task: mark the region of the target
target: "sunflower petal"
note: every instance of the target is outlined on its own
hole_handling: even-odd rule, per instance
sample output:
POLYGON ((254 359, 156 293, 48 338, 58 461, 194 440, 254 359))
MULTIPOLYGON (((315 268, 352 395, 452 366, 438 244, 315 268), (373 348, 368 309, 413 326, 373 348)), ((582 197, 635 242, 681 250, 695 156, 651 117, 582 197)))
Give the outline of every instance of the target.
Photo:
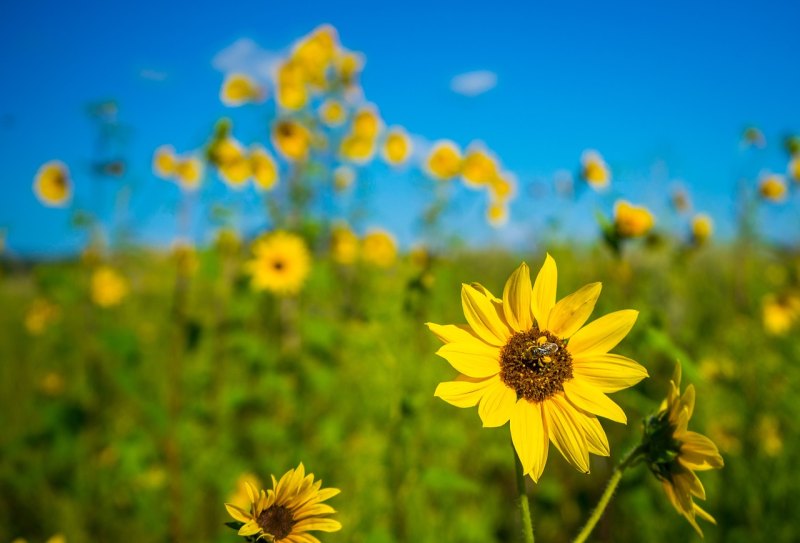
POLYGON ((444 358, 459 372, 472 378, 486 378, 497 374, 500 370, 499 361, 500 354, 498 349, 481 343, 450 343, 441 347, 436 354, 444 358))
POLYGON ((604 417, 616 422, 627 424, 627 419, 625 413, 617 404, 610 399, 602 392, 591 385, 576 379, 572 379, 564 382, 562 386, 568 399, 579 408, 590 413, 604 417))
POLYGON ((482 339, 491 345, 503 346, 510 335, 509 329, 500 319, 493 303, 480 291, 473 286, 464 284, 462 288, 462 305, 465 316, 473 331, 482 339))
POLYGON ((239 528, 238 535, 241 536, 248 536, 256 534, 262 531, 261 527, 258 524, 255 520, 251 520, 239 528))
POLYGON ((457 325, 441 325, 429 322, 425 324, 433 334, 441 341, 446 344, 456 342, 469 342, 473 341, 477 342, 481 342, 481 339, 472 332, 467 326, 457 325))
POLYGON ((472 407, 478 404, 487 387, 492 384, 496 378, 481 380, 461 380, 439 383, 433 396, 438 397, 454 406, 463 408, 472 407))
POLYGON ((719 452, 717 447, 710 439, 703 435, 696 432, 688 431, 676 436, 681 442, 680 454, 678 458, 681 463, 688 468, 694 470, 703 471, 711 469, 718 469, 724 467, 724 461, 719 452))
POLYGON ((565 339, 570 337, 581 328, 591 314, 602 289, 602 283, 597 282, 586 285, 577 291, 560 300, 549 313, 547 329, 554 334, 565 339))
POLYGON ((512 274, 507 281, 503 293, 503 308, 506 320, 513 329, 522 331, 529 330, 533 325, 531 309, 531 297, 532 289, 529 269, 526 263, 522 263, 512 274))
POLYGON ((575 333, 570 339, 567 347, 574 359, 589 355, 595 355, 605 354, 616 346, 628 333, 638 317, 638 311, 632 310, 621 310, 596 319, 575 333))
POLYGON ((293 527, 292 530, 297 532, 314 531, 333 532, 341 530, 341 525, 337 520, 326 518, 313 517, 298 521, 293 527))
POLYGON ((630 358, 614 354, 604 354, 602 355, 591 355, 573 359, 573 373, 574 377, 590 384, 604 392, 615 392, 633 386, 649 375, 645 368, 630 358))
POLYGON ((589 474, 589 458, 588 445, 580 425, 575 419, 574 415, 575 411, 561 395, 557 394, 542 403, 545 416, 545 420, 550 439, 567 460, 580 471, 589 474))
POLYGON ((510 418, 516 402, 516 392, 508 387, 501 380, 497 379, 486 389, 480 401, 478 412, 484 427, 496 427, 504 425, 510 418))
POLYGON ((542 474, 548 455, 549 442, 544 423, 544 416, 542 411, 541 404, 535 404, 521 398, 516 403, 510 421, 512 441, 522 464, 524 473, 529 475, 536 483, 542 474))
POLYGON ((243 523, 247 523, 251 521, 252 517, 244 512, 244 511, 235 505, 226 503, 225 505, 226 509, 232 518, 243 523))
POLYGON ((539 328, 544 329, 548 329, 548 318, 551 311, 555 304, 557 284, 557 269, 555 260, 547 253, 545 261, 536 278, 532 292, 531 308, 539 328))
POLYGON ((599 421, 596 416, 577 410, 576 419, 580 424, 583 430, 588 446, 589 452, 601 456, 610 456, 610 448, 606 434, 599 421))

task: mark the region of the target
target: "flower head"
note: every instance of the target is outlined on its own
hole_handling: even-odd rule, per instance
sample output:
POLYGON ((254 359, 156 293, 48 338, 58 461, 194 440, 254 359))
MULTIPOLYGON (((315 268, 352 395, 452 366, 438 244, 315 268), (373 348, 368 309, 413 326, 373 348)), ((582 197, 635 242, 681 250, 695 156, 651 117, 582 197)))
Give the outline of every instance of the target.
POLYGON ((310 131, 302 124, 293 120, 280 120, 274 124, 272 132, 272 139, 275 149, 288 160, 293 162, 298 161, 304 161, 308 158, 310 145, 312 138, 310 131))
POLYGON ((676 510, 685 517, 702 537, 702 533, 696 521, 697 516, 715 524, 714 518, 695 503, 693 498, 705 499, 705 490, 695 472, 723 468, 724 462, 715 444, 706 436, 688 430, 688 423, 693 413, 695 402, 695 388, 689 384, 682 396, 680 392, 681 368, 678 363, 671 384, 671 388, 668 396, 662 403, 659 412, 647 419, 644 429, 643 452, 646 461, 651 471, 661 482, 665 492, 676 510))
POLYGON ((524 470, 536 482, 541 475, 548 456, 549 442, 553 443, 565 458, 580 471, 589 473, 589 453, 607 456, 611 453, 606 436, 597 415, 625 424, 625 412, 605 394, 632 386, 648 375, 647 371, 632 359, 608 353, 626 336, 636 320, 638 312, 631 310, 616 311, 586 324, 602 288, 600 283, 589 284, 556 303, 557 270, 555 261, 548 255, 532 286, 528 266, 523 263, 508 279, 501 300, 477 283, 462 286, 462 305, 468 325, 442 325, 427 323, 430 330, 446 344, 436 352, 460 373, 456 380, 439 384, 434 395, 457 407, 478 407, 478 413, 485 427, 498 427, 510 422, 512 440, 524 470))
POLYGON ((333 99, 326 99, 320 106, 318 111, 321 122, 325 125, 331 127, 339 126, 345 122, 347 114, 347 112, 344 106, 340 101, 333 99))
POLYGON ((611 173, 609 168, 602 156, 597 151, 591 150, 587 150, 582 153, 581 160, 581 176, 588 185, 597 191, 606 188, 610 184, 611 178, 611 173))
POLYGON ((406 162, 411 154, 412 150, 412 145, 410 137, 404 129, 400 127, 394 127, 389 130, 383 145, 383 156, 387 163, 394 166, 400 165, 406 162))
POLYGON ((263 101, 266 96, 265 90, 248 75, 240 73, 235 73, 227 76, 224 81, 220 90, 220 100, 227 106, 235 107, 250 103, 255 103, 263 101))
POLYGON ((30 334, 36 336, 40 335, 53 323, 58 320, 61 314, 59 306, 43 297, 34 299, 25 316, 24 323, 27 330, 30 334))
POLYGON ((480 147, 473 147, 467 150, 462 163, 461 174, 466 185, 473 188, 478 188, 487 185, 500 175, 499 168, 496 158, 488 151, 480 147))
POLYGON ((250 168, 255 186, 262 190, 267 191, 271 190, 277 185, 279 178, 279 174, 278 167, 271 153, 265 148, 258 144, 253 144, 250 148, 248 157, 250 164, 250 168))
POLYGON ((462 160, 461 152, 457 145, 453 142, 448 140, 440 140, 434 144, 426 160, 426 171, 435 179, 442 181, 451 179, 455 177, 461 172, 462 160))
POLYGON ((793 325, 800 315, 800 296, 794 293, 789 292, 778 295, 769 294, 765 296, 762 301, 762 319, 764 328, 767 333, 777 336, 783 335, 790 330, 793 325))
POLYGON ((118 272, 114 269, 108 266, 101 266, 94 271, 91 277, 91 300, 98 306, 104 308, 112 307, 120 304, 128 294, 129 290, 128 281, 118 272))
POLYGON ((375 266, 383 268, 387 268, 393 265, 397 256, 397 247, 396 242, 393 236, 384 230, 375 229, 365 235, 362 242, 362 256, 364 261, 375 266))
POLYGON ((279 295, 291 295, 299 292, 310 271, 311 257, 304 240, 295 234, 283 231, 277 231, 266 235, 256 241, 253 246, 254 258, 245 264, 246 271, 251 275, 253 289, 258 290, 268 290, 279 295))
POLYGON ((171 180, 176 182, 185 190, 191 191, 197 189, 203 174, 203 162, 198 158, 192 155, 179 156, 171 145, 162 145, 154 152, 152 168, 155 175, 163 179, 171 180))
POLYGON ((710 216, 704 213, 699 213, 692 218, 691 226, 692 240, 696 245, 701 245, 707 242, 711 237, 713 233, 714 225, 713 221, 710 216))
POLYGON ((786 198, 787 194, 787 187, 785 178, 783 175, 767 173, 760 178, 758 190, 761 197, 765 200, 775 203, 783 202, 786 198))
POLYGON ((359 251, 359 240, 355 233, 345 224, 337 224, 332 229, 331 235, 330 250, 332 259, 338 264, 347 265, 353 264, 357 259, 359 251))
POLYGON ((326 516, 336 512, 333 508, 323 502, 337 495, 340 491, 334 488, 321 488, 321 480, 314 481, 314 474, 306 475, 304 466, 301 462, 298 467, 289 471, 278 480, 272 476, 272 489, 258 491, 248 482, 244 483, 249 495, 250 507, 248 511, 233 504, 224 504, 228 512, 236 521, 243 523, 238 532, 239 536, 263 538, 268 541, 294 543, 313 543, 319 541, 306 532, 313 531, 333 532, 341 530, 341 523, 326 516))
POLYGON ((334 187, 337 192, 342 192, 352 187, 356 180, 357 175, 355 169, 349 165, 345 164, 337 167, 333 170, 332 175, 334 187))
POLYGON ((33 188, 36 195, 43 204, 50 207, 61 207, 67 204, 72 194, 72 183, 70 179, 69 172, 65 164, 59 161, 50 161, 41 166, 36 175, 33 188))
POLYGON ((623 238, 640 237, 648 233, 654 225, 655 220, 653 215, 646 207, 640 206, 636 206, 624 200, 619 200, 615 203, 614 210, 614 225, 617 235, 623 238))
POLYGON ((789 163, 788 168, 788 174, 794 182, 800 183, 800 154, 792 158, 789 163))

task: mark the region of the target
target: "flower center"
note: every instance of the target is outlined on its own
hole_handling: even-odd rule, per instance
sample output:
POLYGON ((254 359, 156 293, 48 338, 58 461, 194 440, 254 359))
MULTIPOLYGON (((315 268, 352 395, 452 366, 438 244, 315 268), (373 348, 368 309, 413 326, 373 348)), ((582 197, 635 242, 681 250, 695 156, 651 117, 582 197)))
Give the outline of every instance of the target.
POLYGON ((257 519, 258 525, 267 533, 273 536, 275 540, 280 540, 286 537, 290 534, 295 523, 290 509, 281 505, 274 505, 260 513, 257 519))
POLYGON ((500 363, 501 367, 500 378, 510 388, 516 391, 519 398, 538 403, 563 390, 563 382, 572 378, 572 359, 564 341, 548 331, 541 331, 535 326, 529 330, 515 333, 501 350, 500 363))
POLYGON ((283 270, 285 265, 283 261, 281 260, 277 260, 273 261, 272 266, 273 267, 275 271, 279 272, 283 270))

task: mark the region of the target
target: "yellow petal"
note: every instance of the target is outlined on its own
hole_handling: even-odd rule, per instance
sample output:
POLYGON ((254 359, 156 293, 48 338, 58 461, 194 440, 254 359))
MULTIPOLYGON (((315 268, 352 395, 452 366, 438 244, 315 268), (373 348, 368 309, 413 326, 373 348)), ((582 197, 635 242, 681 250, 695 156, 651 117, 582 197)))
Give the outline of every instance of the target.
POLYGON ((531 295, 532 291, 529 268, 526 263, 522 263, 513 273, 509 278, 506 283, 503 294, 503 309, 506 320, 513 329, 524 331, 528 330, 533 326, 531 308, 531 295))
POLYGON ((438 339, 444 343, 477 341, 481 341, 479 337, 474 334, 467 326, 459 325, 441 325, 429 322, 425 324, 429 329, 438 339))
POLYGON ((462 288, 462 306, 467 321, 475 333, 486 342, 499 347, 504 345, 511 332, 500 319, 491 300, 473 286, 464 284, 462 288))
POLYGON ((632 310, 621 310, 598 318, 582 328, 571 337, 567 347, 574 358, 585 357, 590 354, 595 355, 605 354, 616 346, 628 333, 638 317, 638 311, 632 310))
POLYGON ((694 505, 694 510, 697 516, 713 524, 717 524, 715 519, 708 513, 695 503, 694 505))
POLYGON ((246 481, 245 486, 249 499, 251 503, 255 503, 259 494, 253 485, 246 481))
POLYGON ((575 410, 571 407, 563 396, 556 394, 542 403, 545 416, 545 421, 550 439, 567 460, 580 471, 589 473, 588 445, 581 427, 574 417, 575 410))
POLYGON ((299 532, 310 531, 316 531, 333 532, 341 530, 341 524, 336 520, 325 518, 320 518, 309 518, 301 520, 294 525, 292 529, 299 532))
POLYGON ((610 448, 606 434, 597 417, 591 415, 584 412, 577 411, 575 415, 583 430, 587 443, 589 451, 594 454, 602 456, 610 456, 610 448))
POLYGON ((329 505, 322 503, 317 503, 300 509, 293 514, 293 518, 296 520, 301 520, 313 516, 318 516, 335 513, 335 510, 329 505))
POLYGON ((228 512, 235 520, 246 523, 250 522, 253 519, 241 509, 235 505, 226 503, 225 506, 228 512))
POLYGON ((497 378, 482 380, 460 380, 440 383, 437 387, 434 395, 457 407, 465 408, 477 405, 486 388, 494 382, 497 378))
POLYGON ((449 343, 441 347, 436 354, 444 358, 459 372, 472 378, 486 378, 497 374, 500 370, 499 361, 500 354, 498 349, 485 344, 477 343, 449 343))
POLYGON ((692 416, 695 404, 695 397, 696 395, 694 386, 691 383, 685 390, 683 395, 681 398, 681 407, 685 407, 687 409, 689 419, 692 416))
POLYGON ((319 539, 307 533, 296 533, 289 536, 284 540, 280 540, 289 543, 320 543, 319 539))
POLYGON ((557 269, 555 260, 547 253, 545 261, 537 276, 533 286, 532 295, 531 306, 533 314, 540 329, 548 329, 548 318, 551 311, 555 304, 557 283, 557 269))
POLYGON ((536 482, 542 474, 548 455, 549 441, 545 426, 541 404, 535 404, 521 398, 516 404, 510 420, 510 427, 513 444, 522 464, 524 473, 529 475, 536 482))
POLYGON ((591 355, 573 359, 573 373, 574 377, 590 384, 605 392, 615 392, 634 385, 649 375, 647 370, 636 362, 624 356, 613 354, 605 354, 601 355, 591 355))
POLYGON ((558 336, 565 339, 570 337, 581 328, 591 314, 602 289, 602 284, 598 282, 586 285, 574 293, 560 300, 551 311, 548 318, 548 330, 558 336))
POLYGON ((717 447, 710 439, 703 435, 695 432, 684 432, 676 436, 681 442, 679 460, 683 465, 690 469, 702 471, 712 469, 718 469, 724 467, 724 461, 719 452, 717 447))
POLYGON ((480 401, 478 412, 484 427, 496 427, 504 425, 510 418, 516 402, 516 392, 505 385, 501 380, 497 379, 486 389, 480 401))
POLYGON ((260 527, 255 520, 251 520, 240 528, 238 532, 238 536, 248 536, 256 534, 262 531, 260 527))
POLYGON ((564 392, 569 400, 579 408, 590 413, 601 416, 620 423, 627 424, 627 419, 625 413, 621 408, 598 389, 577 379, 572 379, 563 383, 564 392))

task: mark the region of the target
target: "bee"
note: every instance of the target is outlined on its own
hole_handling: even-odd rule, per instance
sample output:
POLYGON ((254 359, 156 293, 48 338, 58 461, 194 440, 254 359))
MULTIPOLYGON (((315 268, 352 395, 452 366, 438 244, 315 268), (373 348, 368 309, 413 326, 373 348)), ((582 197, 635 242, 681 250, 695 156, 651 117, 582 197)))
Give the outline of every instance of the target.
POLYGON ((558 352, 559 347, 556 343, 548 342, 543 342, 543 343, 532 345, 526 349, 525 354, 532 361, 538 359, 545 363, 548 363, 552 361, 551 356, 558 352))

